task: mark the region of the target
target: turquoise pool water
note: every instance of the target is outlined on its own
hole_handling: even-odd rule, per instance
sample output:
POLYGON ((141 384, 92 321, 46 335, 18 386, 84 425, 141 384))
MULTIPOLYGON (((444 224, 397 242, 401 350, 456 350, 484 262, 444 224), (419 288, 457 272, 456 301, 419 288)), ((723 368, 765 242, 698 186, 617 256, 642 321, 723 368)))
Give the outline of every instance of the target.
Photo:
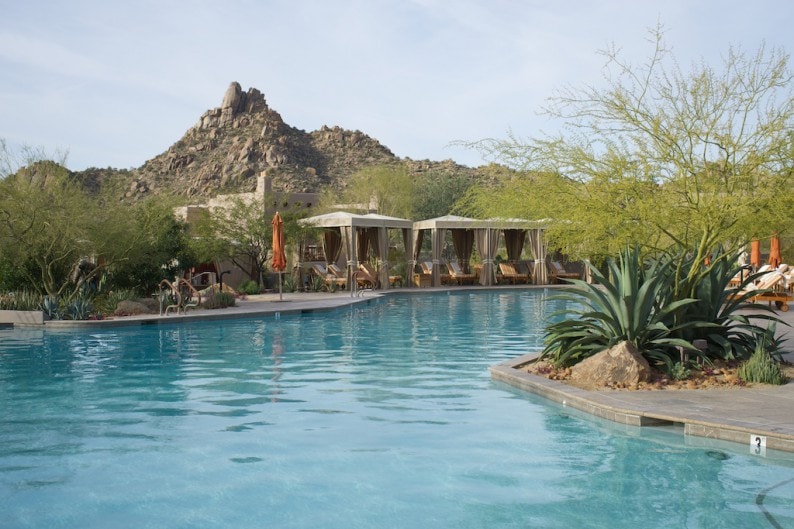
POLYGON ((556 308, 544 291, 503 291, 396 296, 337 311, 257 319, 83 331, 3 330, 0 339, 0 528, 563 528, 729 528, 794 527, 794 465, 782 454, 753 455, 743 446, 684 438, 680 430, 641 430, 599 421, 489 380, 488 365, 542 347, 541 321, 556 308))

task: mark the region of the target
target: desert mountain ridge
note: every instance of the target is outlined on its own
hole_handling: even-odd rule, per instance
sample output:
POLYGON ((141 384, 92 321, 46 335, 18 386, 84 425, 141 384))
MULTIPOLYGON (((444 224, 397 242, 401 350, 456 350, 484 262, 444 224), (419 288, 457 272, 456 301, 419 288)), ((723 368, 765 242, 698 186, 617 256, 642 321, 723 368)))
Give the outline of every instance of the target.
POLYGON ((264 94, 253 87, 244 92, 238 82, 232 82, 224 94, 220 106, 206 111, 184 135, 164 152, 145 162, 141 167, 127 170, 89 168, 72 174, 90 188, 111 187, 121 200, 135 201, 154 195, 165 193, 191 200, 206 199, 218 194, 254 191, 257 177, 263 173, 270 177, 274 188, 288 192, 315 192, 330 188, 337 191, 344 189, 350 176, 365 167, 403 163, 414 175, 461 173, 474 180, 485 177, 488 167, 470 168, 451 161, 417 161, 406 158, 399 158, 377 140, 357 130, 351 131, 335 126, 323 126, 319 130, 308 132, 292 127, 284 121, 278 112, 268 106, 264 94))

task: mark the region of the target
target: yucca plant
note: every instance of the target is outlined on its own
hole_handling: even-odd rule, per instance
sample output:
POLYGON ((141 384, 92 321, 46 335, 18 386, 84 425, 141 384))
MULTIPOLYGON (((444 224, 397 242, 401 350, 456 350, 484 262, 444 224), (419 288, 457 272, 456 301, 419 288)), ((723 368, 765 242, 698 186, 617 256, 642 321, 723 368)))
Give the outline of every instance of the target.
POLYGON ((571 280, 572 286, 556 298, 570 301, 574 307, 554 314, 566 318, 546 328, 546 344, 541 357, 549 358, 558 366, 570 365, 622 341, 632 342, 651 364, 663 364, 669 371, 678 359, 678 347, 696 351, 691 343, 680 338, 682 328, 699 325, 697 321, 674 324, 676 311, 696 302, 689 298, 669 301, 667 295, 671 275, 665 271, 670 264, 669 260, 652 260, 647 269, 640 259, 639 249, 635 248, 621 252, 618 262, 611 259, 607 261, 608 275, 604 275, 589 263, 594 285, 580 280, 571 280))

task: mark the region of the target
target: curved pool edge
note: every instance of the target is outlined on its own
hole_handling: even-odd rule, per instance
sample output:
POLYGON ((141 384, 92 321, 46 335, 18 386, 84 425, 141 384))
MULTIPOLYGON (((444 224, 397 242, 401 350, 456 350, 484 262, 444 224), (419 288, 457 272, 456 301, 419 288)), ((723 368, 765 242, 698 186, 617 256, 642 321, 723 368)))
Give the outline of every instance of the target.
POLYGON ((351 296, 350 294, 338 295, 326 293, 318 296, 309 296, 302 298, 284 295, 282 299, 278 299, 278 295, 268 295, 252 296, 234 306, 221 309, 192 309, 187 313, 165 315, 147 314, 117 317, 99 320, 50 320, 43 323, 45 329, 97 328, 167 324, 203 321, 215 321, 245 318, 275 316, 336 310, 347 306, 374 301, 382 296, 378 293, 369 293, 365 295, 351 296))
POLYGON ((765 448, 794 453, 794 383, 778 386, 759 386, 734 389, 635 391, 610 390, 590 391, 522 371, 517 368, 535 359, 537 354, 528 354, 499 363, 489 368, 492 379, 552 401, 616 423, 642 427, 676 424, 684 425, 684 435, 734 442, 746 445, 750 448, 765 448))

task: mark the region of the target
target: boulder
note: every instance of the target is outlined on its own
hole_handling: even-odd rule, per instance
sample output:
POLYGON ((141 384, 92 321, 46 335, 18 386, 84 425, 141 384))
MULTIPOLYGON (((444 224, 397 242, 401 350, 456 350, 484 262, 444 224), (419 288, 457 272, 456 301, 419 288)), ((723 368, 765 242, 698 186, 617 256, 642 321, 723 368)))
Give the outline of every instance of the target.
POLYGON ((125 300, 121 300, 118 304, 113 314, 115 316, 126 316, 144 314, 149 314, 158 313, 159 309, 150 307, 148 301, 145 303, 139 301, 125 300))
POLYGON ((585 389, 596 389, 609 386, 628 387, 634 387, 641 382, 647 382, 650 378, 651 372, 649 364, 632 343, 624 341, 608 349, 588 358, 577 364, 571 370, 571 383, 585 389))
POLYGON ((241 85, 236 82, 232 82, 224 95, 221 106, 221 109, 231 109, 232 114, 236 113, 241 105, 241 101, 243 98, 241 85))

